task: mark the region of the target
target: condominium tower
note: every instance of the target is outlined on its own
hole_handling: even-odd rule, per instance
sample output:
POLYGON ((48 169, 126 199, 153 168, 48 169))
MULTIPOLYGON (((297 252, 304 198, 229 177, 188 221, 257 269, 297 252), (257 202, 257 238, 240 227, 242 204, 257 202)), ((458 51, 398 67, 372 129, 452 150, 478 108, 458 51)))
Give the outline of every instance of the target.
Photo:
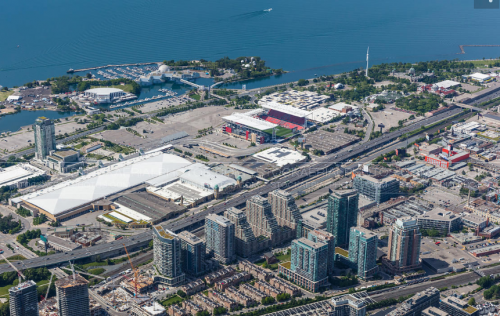
POLYGON ((354 188, 362 195, 378 203, 382 203, 386 201, 399 195, 399 182, 396 178, 391 178, 377 179, 368 175, 358 175, 353 179, 354 188))
POLYGON ((39 316, 38 305, 38 299, 36 283, 32 279, 15 286, 9 288, 9 296, 10 316, 39 316))
POLYGON ((341 191, 337 191, 329 195, 327 215, 327 231, 332 234, 335 238, 336 245, 340 247, 348 247, 350 228, 357 226, 358 202, 359 194, 354 190, 343 190, 341 191))
MULTIPOLYGON (((268 200, 272 207, 272 211, 276 219, 277 223, 280 227, 287 228, 293 231, 293 235, 296 235, 295 232, 297 228, 297 225, 301 217, 299 210, 295 202, 295 199, 292 194, 284 190, 276 190, 269 193, 268 200)), ((293 236, 289 237, 293 239, 293 236)))
POLYGON ((272 206, 267 199, 258 195, 248 198, 246 205, 246 213, 248 222, 256 238, 260 236, 266 237, 270 239, 273 245, 278 245, 284 240, 280 235, 281 231, 279 227, 276 219, 272 211, 272 206))
POLYGON ((225 265, 235 260, 235 225, 225 217, 214 214, 209 214, 205 219, 205 227, 206 249, 207 254, 225 265))
POLYGON ((162 281, 163 282, 171 286, 180 285, 185 281, 185 276, 181 268, 181 241, 177 235, 170 231, 165 229, 160 225, 155 225, 153 228, 153 245, 154 261, 156 268, 161 275, 162 281))
POLYGON ((205 259, 206 253, 206 249, 205 242, 201 239, 195 235, 187 231, 183 231, 178 234, 181 244, 181 263, 182 271, 193 276, 199 276, 205 273, 206 268, 205 259))
POLYGON ((349 253, 348 258, 357 269, 358 275, 361 279, 366 279, 372 276, 378 271, 377 258, 377 253, 378 239, 377 235, 366 229, 361 227, 352 227, 350 232, 349 249, 349 253))
POLYGON ((384 266, 394 273, 400 273, 415 269, 420 267, 420 250, 421 234, 416 220, 409 217, 405 217, 396 220, 390 229, 388 240, 388 253, 387 257, 383 262, 384 266))
POLYGON ((328 268, 327 273, 331 275, 334 271, 335 253, 335 239, 333 235, 323 230, 313 230, 315 231, 310 231, 308 234, 307 239, 311 240, 315 242, 322 242, 328 245, 328 268))
POLYGON ((59 316, 90 316, 89 296, 88 287, 88 281, 77 273, 58 280, 55 283, 58 309, 59 311, 59 316))
POLYGON ((56 146, 55 129, 54 123, 50 119, 43 117, 39 117, 35 122, 32 127, 33 127, 35 144, 35 157, 40 160, 44 159, 49 155, 51 150, 56 150, 56 146))

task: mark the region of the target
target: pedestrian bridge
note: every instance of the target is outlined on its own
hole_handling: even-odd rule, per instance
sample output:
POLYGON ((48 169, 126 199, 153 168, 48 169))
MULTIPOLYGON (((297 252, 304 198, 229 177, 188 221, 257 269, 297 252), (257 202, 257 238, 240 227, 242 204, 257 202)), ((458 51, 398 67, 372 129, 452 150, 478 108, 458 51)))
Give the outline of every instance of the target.
POLYGON ((196 84, 192 82, 188 81, 184 79, 180 79, 180 83, 181 82, 188 85, 195 87, 197 89, 201 90, 205 90, 206 88, 205 86, 196 84))

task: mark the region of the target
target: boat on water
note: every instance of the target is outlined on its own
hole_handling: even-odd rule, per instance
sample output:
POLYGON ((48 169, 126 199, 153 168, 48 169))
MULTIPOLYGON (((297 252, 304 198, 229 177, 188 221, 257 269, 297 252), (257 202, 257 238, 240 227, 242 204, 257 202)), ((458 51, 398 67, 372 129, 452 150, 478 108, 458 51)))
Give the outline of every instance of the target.
POLYGON ((272 8, 268 8, 270 9, 266 9, 263 11, 268 12, 272 11, 272 8))

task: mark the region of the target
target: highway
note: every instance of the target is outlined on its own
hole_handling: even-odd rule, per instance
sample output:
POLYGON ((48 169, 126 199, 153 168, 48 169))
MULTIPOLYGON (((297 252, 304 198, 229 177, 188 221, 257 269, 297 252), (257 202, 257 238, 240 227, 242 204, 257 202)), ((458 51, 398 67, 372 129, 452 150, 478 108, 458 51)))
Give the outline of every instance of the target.
MULTIPOLYGON (((455 108, 423 120, 417 123, 393 132, 385 134, 378 138, 355 147, 353 150, 342 152, 333 157, 334 154, 316 159, 316 161, 309 163, 285 176, 256 188, 250 192, 244 193, 236 197, 220 203, 189 217, 180 219, 167 224, 166 227, 172 231, 177 233, 184 230, 190 230, 203 226, 205 217, 211 213, 221 214, 226 208, 237 206, 245 203, 248 197, 255 195, 264 195, 274 190, 306 179, 312 175, 319 173, 338 166, 339 164, 348 160, 359 156, 368 151, 379 148, 384 145, 389 143, 404 134, 418 129, 422 126, 432 124, 456 114, 462 112, 462 108, 455 108)), ((71 252, 59 253, 53 255, 25 260, 16 263, 20 269, 33 268, 46 266, 50 267, 65 264, 70 260, 76 260, 89 258, 93 256, 100 255, 112 251, 124 252, 122 243, 126 244, 127 248, 131 248, 140 244, 147 244, 152 238, 151 232, 146 232, 118 241, 94 246, 90 248, 75 250, 71 252)), ((0 265, 0 273, 13 270, 7 263, 0 265)), ((390 146, 398 148, 404 142, 399 142, 390 146)))

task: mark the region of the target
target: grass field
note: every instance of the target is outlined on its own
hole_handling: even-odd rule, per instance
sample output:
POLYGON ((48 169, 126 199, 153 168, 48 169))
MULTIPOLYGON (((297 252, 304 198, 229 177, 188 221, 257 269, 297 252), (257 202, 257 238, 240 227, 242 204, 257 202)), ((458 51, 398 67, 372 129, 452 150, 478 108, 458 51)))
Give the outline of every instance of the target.
POLYGON ((281 262, 286 262, 291 260, 291 252, 290 254, 286 254, 276 255, 276 258, 281 262))
POLYGON ((1 91, 0 94, 0 101, 2 102, 6 100, 8 96, 12 95, 15 92, 13 91, 1 91))
POLYGON ((190 95, 190 97, 191 98, 198 101, 201 99, 201 96, 197 94, 194 94, 190 95))
MULTIPOLYGON (((276 128, 276 136, 278 137, 285 138, 289 136, 293 135, 292 131, 289 129, 279 126, 277 127, 276 128)), ((269 130, 264 130, 265 133, 272 135, 272 129, 267 129, 269 130)))
POLYGON ((183 300, 182 298, 176 295, 168 299, 161 302, 162 305, 166 307, 176 303, 182 302, 183 300))
MULTIPOLYGON (((486 65, 494 64, 495 63, 500 61, 499 59, 495 59, 493 60, 482 60, 464 61, 465 62, 469 62, 473 63, 476 67, 481 67, 485 68, 487 67, 486 65)), ((468 47, 464 48, 467 49, 467 48, 468 47)))
POLYGON ((106 271, 104 268, 94 268, 96 269, 92 269, 88 270, 88 273, 96 275, 99 275, 106 271))

